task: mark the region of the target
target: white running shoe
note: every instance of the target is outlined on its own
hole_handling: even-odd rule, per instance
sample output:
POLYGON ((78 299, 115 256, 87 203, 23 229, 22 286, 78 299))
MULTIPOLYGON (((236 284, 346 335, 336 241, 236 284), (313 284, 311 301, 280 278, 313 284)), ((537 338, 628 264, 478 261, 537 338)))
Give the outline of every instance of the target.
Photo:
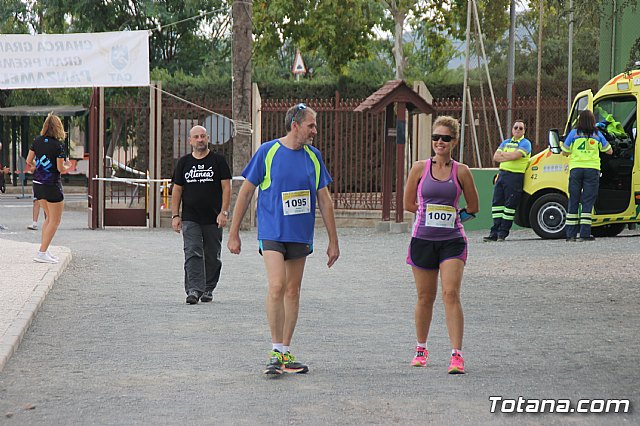
POLYGON ((59 262, 59 257, 54 255, 50 252, 49 253, 48 249, 46 253, 52 258, 58 262, 59 262))
POLYGON ((35 223, 33 224, 32 224, 28 226, 27 225, 27 229, 33 230, 37 230, 38 229, 38 225, 35 223))
POLYGON ((50 255, 49 253, 45 252, 38 252, 36 256, 33 260, 36 262, 42 263, 46 263, 57 264, 58 260, 50 255))

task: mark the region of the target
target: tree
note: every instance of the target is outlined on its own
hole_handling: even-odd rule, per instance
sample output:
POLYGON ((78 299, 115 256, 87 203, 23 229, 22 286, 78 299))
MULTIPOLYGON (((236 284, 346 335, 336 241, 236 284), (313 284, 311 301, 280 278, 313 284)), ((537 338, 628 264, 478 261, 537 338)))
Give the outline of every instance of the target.
POLYGON ((341 74, 346 66, 351 60, 368 56, 370 52, 369 48, 373 35, 372 29, 380 21, 377 5, 365 0, 256 0, 253 4, 255 45, 254 55, 258 64, 267 64, 270 58, 276 57, 283 69, 290 69, 297 47, 305 54, 320 55, 332 73, 341 74))
POLYGON ((131 30, 152 30, 150 34, 150 64, 152 68, 158 67, 173 71, 182 70, 188 74, 199 74, 204 66, 221 58, 227 62, 230 57, 230 14, 228 2, 224 0, 116 0, 98 2, 94 0, 40 0, 28 4, 28 23, 34 32, 41 33, 97 32, 131 30))
MULTIPOLYGON (((573 0, 574 16, 573 70, 574 74, 582 77, 596 74, 599 67, 598 59, 600 30, 600 22, 605 6, 610 5, 610 0, 573 0)), ((544 39, 542 48, 543 68, 543 73, 554 79, 567 74, 567 57, 569 14, 569 0, 547 0, 545 4, 543 30, 544 39)), ((529 1, 529 9, 517 18, 519 25, 527 30, 529 38, 518 45, 520 60, 517 64, 517 71, 522 74, 532 74, 530 55, 537 54, 538 8, 538 1, 529 1)), ((638 0, 618 0, 618 9, 636 6, 638 0)))
POLYGON ((29 16, 27 6, 25 3, 20 0, 0 0, 0 33, 4 34, 19 33, 27 33, 29 29, 29 16))
MULTIPOLYGON (((404 79, 406 69, 413 63, 414 68, 418 66, 426 72, 432 72, 442 69, 454 55, 452 49, 451 38, 463 39, 466 27, 467 0, 379 0, 391 18, 392 22, 394 44, 392 49, 397 79, 404 79), (410 41, 408 43, 404 34, 407 27, 410 41)), ((488 40, 493 41, 501 37, 508 24, 508 16, 506 12, 509 5, 509 0, 476 0, 484 35, 488 40)))
POLYGON ((636 62, 640 60, 640 37, 636 39, 636 40, 632 47, 629 55, 630 55, 626 68, 627 70, 631 70, 636 68, 636 62))
POLYGON ((404 31, 405 21, 418 2, 413 0, 380 0, 390 14, 393 20, 394 32, 393 30, 394 42, 392 52, 395 63, 395 79, 404 79, 404 72, 407 63, 403 46, 404 41, 403 37, 404 31))

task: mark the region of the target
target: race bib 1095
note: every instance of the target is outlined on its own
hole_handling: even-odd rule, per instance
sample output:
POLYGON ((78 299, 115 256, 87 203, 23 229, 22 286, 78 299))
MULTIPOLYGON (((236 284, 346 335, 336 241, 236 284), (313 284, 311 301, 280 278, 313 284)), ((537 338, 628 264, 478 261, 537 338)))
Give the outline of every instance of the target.
POLYGON ((299 191, 295 191, 283 192, 282 195, 283 213, 285 216, 290 215, 295 215, 299 214, 310 213, 310 190, 301 190, 299 191))

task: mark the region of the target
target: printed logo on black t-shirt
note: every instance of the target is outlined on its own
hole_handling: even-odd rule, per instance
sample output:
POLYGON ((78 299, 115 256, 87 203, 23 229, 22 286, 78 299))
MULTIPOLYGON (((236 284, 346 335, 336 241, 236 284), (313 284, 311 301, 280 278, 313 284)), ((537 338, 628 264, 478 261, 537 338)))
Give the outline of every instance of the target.
POLYGON ((186 183, 200 183, 209 182, 213 181, 214 173, 212 166, 206 169, 204 165, 194 165, 189 171, 185 173, 185 179, 186 183))
POLYGON ((36 167, 40 168, 43 171, 48 175, 51 174, 51 171, 53 164, 46 155, 42 155, 41 158, 36 160, 36 167))

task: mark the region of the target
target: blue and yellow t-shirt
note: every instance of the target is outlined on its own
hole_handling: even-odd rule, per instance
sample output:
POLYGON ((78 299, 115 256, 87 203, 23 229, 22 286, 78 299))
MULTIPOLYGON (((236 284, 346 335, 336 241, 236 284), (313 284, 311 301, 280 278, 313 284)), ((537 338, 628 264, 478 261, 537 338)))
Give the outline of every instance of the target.
POLYGON ((291 242, 313 244, 317 191, 327 186, 332 180, 323 162, 321 154, 314 146, 306 145, 297 151, 287 148, 278 139, 262 144, 242 173, 247 180, 259 188, 257 210, 258 239, 282 242, 291 242))
POLYGON ((500 164, 499 169, 516 173, 525 173, 531 154, 531 142, 523 136, 519 139, 511 138, 503 141, 498 148, 498 151, 507 152, 511 152, 518 151, 522 153, 522 157, 514 160, 502 162, 500 164))
POLYGON ((563 152, 570 153, 569 170, 576 168, 587 168, 600 170, 600 158, 599 153, 608 151, 610 148, 610 144, 599 131, 588 136, 577 133, 577 129, 573 129, 567 136, 561 147, 563 152))

